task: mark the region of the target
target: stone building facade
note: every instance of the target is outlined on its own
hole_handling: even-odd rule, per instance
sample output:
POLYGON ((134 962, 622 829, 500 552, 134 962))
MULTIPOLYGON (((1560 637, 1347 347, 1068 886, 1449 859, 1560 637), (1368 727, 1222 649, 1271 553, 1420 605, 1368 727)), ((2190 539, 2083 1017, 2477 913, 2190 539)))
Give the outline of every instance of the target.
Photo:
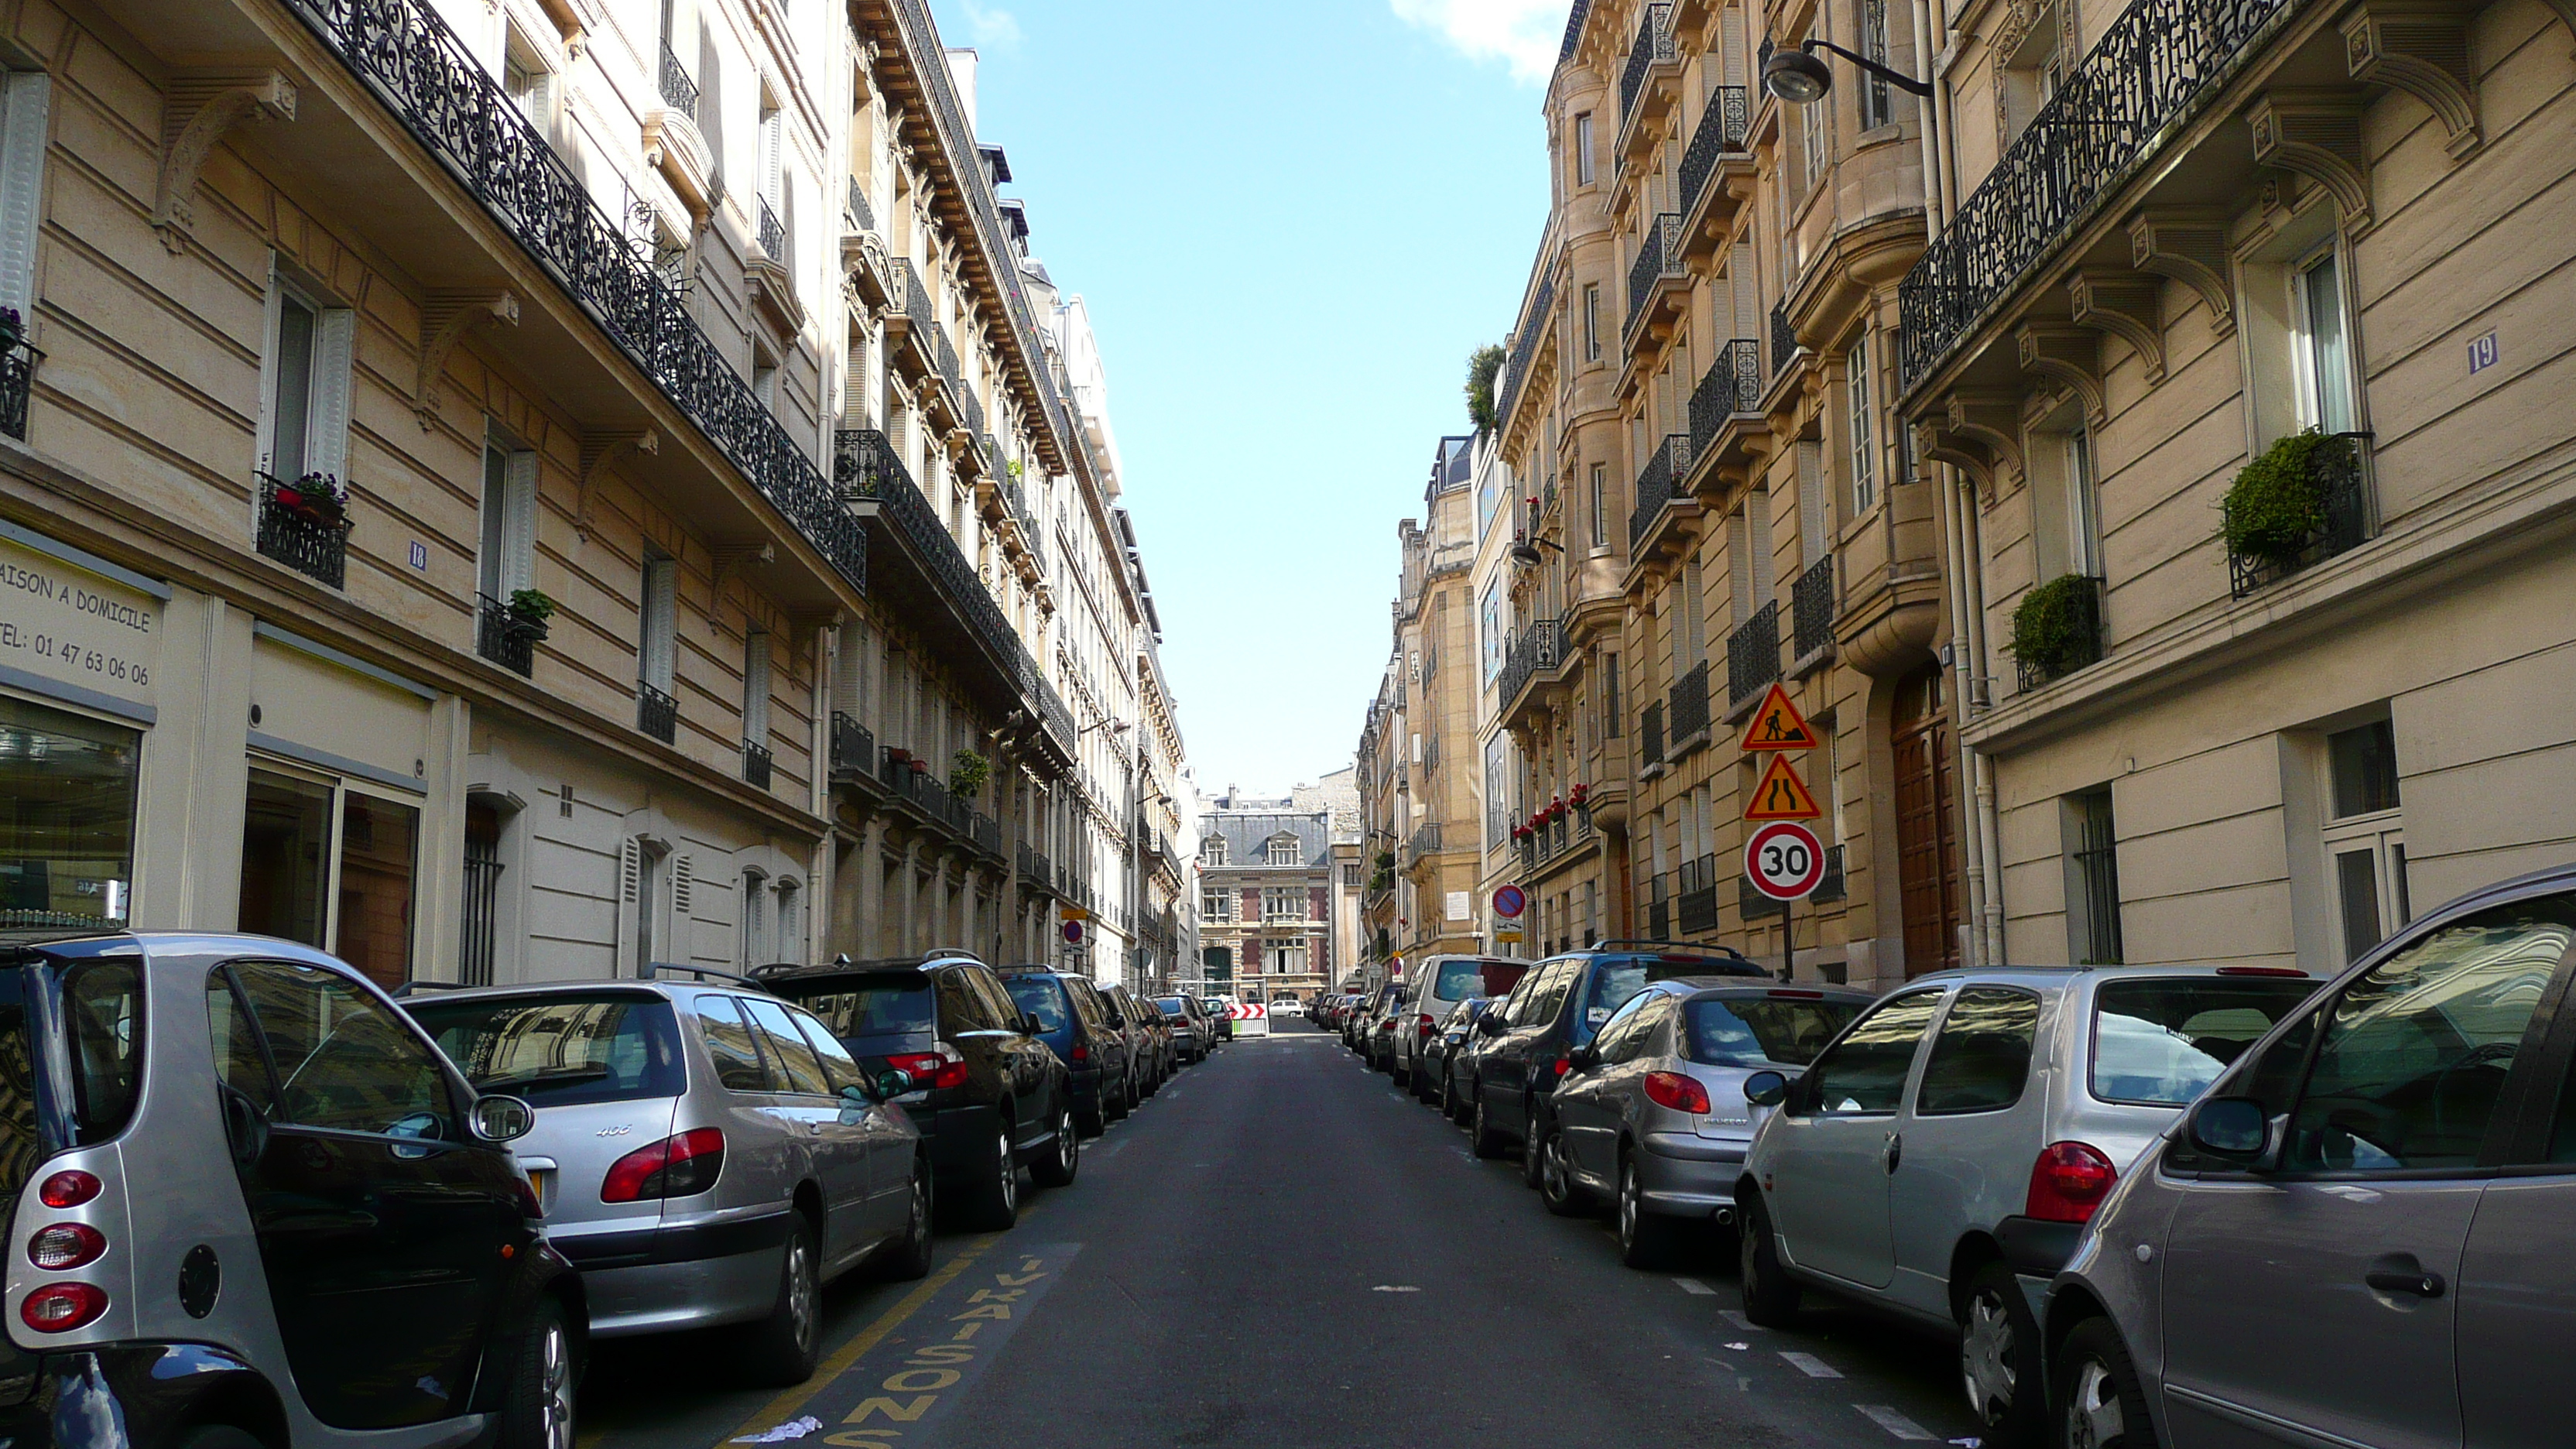
POLYGON ((1334 850, 1334 810, 1310 790, 1286 797, 1253 797, 1232 789, 1201 804, 1197 858, 1200 895, 1199 932, 1206 990, 1264 1004, 1285 996, 1310 999, 1336 978, 1334 904, 1341 865, 1334 850))

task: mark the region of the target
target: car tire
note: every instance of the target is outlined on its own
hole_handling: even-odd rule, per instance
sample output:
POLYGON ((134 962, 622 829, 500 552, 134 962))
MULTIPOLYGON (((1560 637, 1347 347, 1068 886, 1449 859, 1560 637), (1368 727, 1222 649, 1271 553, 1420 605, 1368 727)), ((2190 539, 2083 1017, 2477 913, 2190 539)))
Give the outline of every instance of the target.
POLYGON ((1032 1164, 1032 1177, 1039 1186, 1050 1188, 1069 1186, 1077 1176, 1080 1160, 1079 1137, 1070 1107, 1059 1105, 1054 1138, 1047 1151, 1032 1164))
MULTIPOLYGON (((1006 1125, 996 1128, 994 1157, 977 1170, 979 1179, 967 1187, 960 1216, 965 1226, 974 1231, 993 1232, 1006 1231, 1015 1225, 1018 1213, 1018 1165, 1006 1125)), ((1009 1111, 1007 1105, 1001 1109, 1007 1118, 1009 1111)))
POLYGON ((872 1266, 877 1277, 891 1281, 911 1281, 926 1277, 933 1263, 934 1174, 927 1161, 916 1157, 913 1166, 905 1234, 880 1248, 872 1266))
POLYGON ((1444 1070, 1438 1103, 1442 1116, 1452 1122, 1457 1122, 1460 1116, 1459 1101, 1455 1088, 1454 1079, 1444 1070))
POLYGON ((1104 1080, 1099 1089, 1102 1104, 1101 1111, 1104 1123, 1113 1122, 1125 1119, 1132 1110, 1131 1093, 1126 1079, 1122 1077, 1115 1085, 1104 1080))
POLYGON ((1107 1127, 1105 1088, 1096 1088, 1090 1105, 1076 1110, 1076 1123, 1079 1133, 1087 1138, 1103 1135, 1107 1127))
POLYGON ((1432 1083, 1432 1079, 1418 1063, 1411 1075, 1411 1091, 1417 1100, 1426 1104, 1435 1104, 1438 1099, 1438 1094, 1432 1083))
POLYGON ((1492 1159, 1501 1157, 1507 1142, 1493 1129, 1489 1119, 1480 1085, 1472 1089, 1473 1095, 1470 1111, 1470 1131, 1473 1156, 1484 1159, 1492 1159))
POLYGON ((1540 1143, 1541 1179, 1539 1187, 1543 1203, 1550 1213, 1559 1216, 1573 1217, 1589 1215, 1592 1209, 1591 1195, 1574 1177, 1561 1128, 1551 1127, 1540 1143))
POLYGON ((1540 1153, 1546 1129, 1539 1121, 1536 1104, 1530 1101, 1525 1106, 1521 1143, 1520 1166, 1522 1182, 1525 1187, 1535 1190, 1540 1188, 1543 1168, 1540 1153))
POLYGON ((2158 1449, 2141 1381, 2113 1322, 2098 1315, 2076 1324, 2053 1355, 2055 1377, 2050 1402, 2056 1406, 2057 1429, 2050 1441, 2052 1449, 2158 1449))
POLYGON ((1997 1449, 2027 1449, 2038 1442, 2047 1418, 2045 1381, 2038 1323, 2012 1269, 1999 1259, 1981 1265, 1956 1294, 1955 1315, 1959 1325, 1962 1385, 1983 1427, 1983 1441, 1997 1449))
POLYGON ((1746 1199, 1739 1219, 1739 1264, 1742 1311, 1753 1324, 1767 1328, 1786 1328, 1795 1323, 1803 1290, 1786 1275, 1778 1255, 1776 1239, 1768 1217, 1757 1197, 1746 1199))
POLYGON ((766 1388, 800 1385, 812 1377, 819 1359, 821 1307, 817 1234, 811 1222, 798 1213, 783 1248, 777 1297, 768 1316, 743 1328, 735 1351, 743 1380, 766 1388))
POLYGON ((1620 1262, 1630 1269, 1645 1270, 1668 1266, 1679 1253, 1682 1225, 1676 1220, 1648 1212, 1643 1199, 1641 1182, 1632 1154, 1623 1153, 1620 1161, 1615 1212, 1620 1262))

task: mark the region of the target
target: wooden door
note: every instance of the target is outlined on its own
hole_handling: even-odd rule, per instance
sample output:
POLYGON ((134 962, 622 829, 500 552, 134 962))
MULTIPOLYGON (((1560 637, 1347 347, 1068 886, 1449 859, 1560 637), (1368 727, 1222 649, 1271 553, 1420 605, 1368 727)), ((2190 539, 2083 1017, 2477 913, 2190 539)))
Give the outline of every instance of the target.
POLYGON ((1960 966, 1961 862, 1954 778, 1955 749, 1945 701, 1945 676, 1936 666, 1901 683, 1896 697, 1892 734, 1896 790, 1901 902, 1907 977, 1960 966))

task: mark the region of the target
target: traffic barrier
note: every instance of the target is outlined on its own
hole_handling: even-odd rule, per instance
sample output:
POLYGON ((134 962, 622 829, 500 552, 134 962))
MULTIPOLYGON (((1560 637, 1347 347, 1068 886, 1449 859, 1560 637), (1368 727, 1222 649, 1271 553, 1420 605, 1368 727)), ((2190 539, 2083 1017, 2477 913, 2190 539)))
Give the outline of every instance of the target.
POLYGON ((1267 1036, 1271 1032, 1267 1005, 1237 1002, 1229 1005, 1228 1014, 1232 1022, 1232 1032, 1236 1039, 1267 1036))

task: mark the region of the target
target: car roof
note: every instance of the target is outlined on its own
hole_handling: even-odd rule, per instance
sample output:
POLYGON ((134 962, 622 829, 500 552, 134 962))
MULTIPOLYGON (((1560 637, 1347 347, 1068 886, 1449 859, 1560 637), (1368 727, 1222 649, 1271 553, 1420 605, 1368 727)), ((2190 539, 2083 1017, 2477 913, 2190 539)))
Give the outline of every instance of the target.
POLYGON ((938 968, 963 965, 985 966, 979 958, 960 953, 932 952, 924 955, 855 961, 844 958, 833 962, 813 965, 783 964, 754 968, 753 978, 762 985, 777 982, 797 982, 844 977, 898 975, 905 973, 926 973, 938 968))
POLYGON ((2296 976, 2317 984, 2332 978, 2289 967, 2233 964, 2105 965, 2063 966, 2008 964, 1994 967, 1956 968, 1913 978, 1888 991, 1958 983, 2004 983, 2063 988, 2092 978, 2121 980, 2228 977, 2290 979, 2296 976))
POLYGON ((1829 984, 1761 983, 1731 978, 1676 978, 1655 984, 1651 989, 1668 990, 1688 1001, 1711 1000, 1758 999, 1820 1000, 1865 1006, 1877 999, 1877 994, 1866 990, 1829 984))

